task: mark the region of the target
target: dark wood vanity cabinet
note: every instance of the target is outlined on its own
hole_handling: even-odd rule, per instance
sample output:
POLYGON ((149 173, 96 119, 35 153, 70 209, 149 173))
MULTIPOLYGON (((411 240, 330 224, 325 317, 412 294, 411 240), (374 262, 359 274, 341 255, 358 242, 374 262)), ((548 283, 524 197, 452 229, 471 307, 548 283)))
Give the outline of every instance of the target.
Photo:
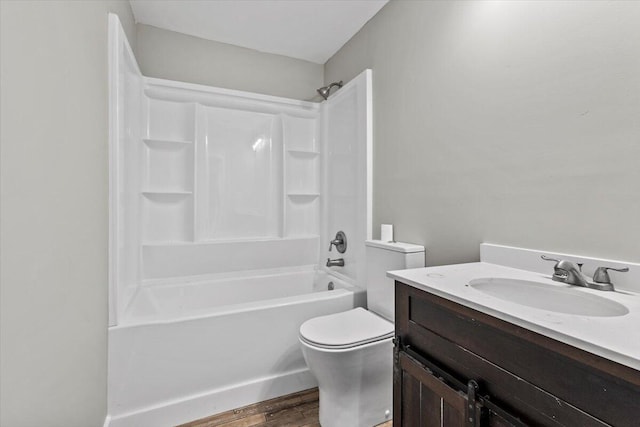
POLYGON ((396 281, 396 339, 394 351, 394 427, 434 426, 572 426, 640 426, 640 371, 603 358, 402 283, 396 281))

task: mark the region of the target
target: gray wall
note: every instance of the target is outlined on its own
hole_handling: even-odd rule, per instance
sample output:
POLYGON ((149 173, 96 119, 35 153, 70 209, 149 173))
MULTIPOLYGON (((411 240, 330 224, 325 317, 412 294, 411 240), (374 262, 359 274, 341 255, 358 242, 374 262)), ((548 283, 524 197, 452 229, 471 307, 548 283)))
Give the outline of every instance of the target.
POLYGON ((147 76, 207 85, 306 100, 318 100, 315 90, 323 85, 323 65, 279 55, 269 54, 228 44, 203 39, 142 24, 137 24, 137 58, 143 75, 147 76))
POLYGON ((368 66, 374 71, 374 225, 378 231, 380 223, 395 223, 396 239, 426 244, 428 265, 478 260, 478 244, 483 241, 640 262, 640 50, 640 2, 481 2, 425 2, 391 1, 325 65, 325 82, 348 80, 368 66))
POLYGON ((107 362, 108 164, 107 151, 107 11, 119 13, 130 38, 135 38, 133 18, 128 1, 0 1, 1 167, 1 260, 0 425, 9 427, 34 426, 89 427, 102 425, 106 414, 107 362))

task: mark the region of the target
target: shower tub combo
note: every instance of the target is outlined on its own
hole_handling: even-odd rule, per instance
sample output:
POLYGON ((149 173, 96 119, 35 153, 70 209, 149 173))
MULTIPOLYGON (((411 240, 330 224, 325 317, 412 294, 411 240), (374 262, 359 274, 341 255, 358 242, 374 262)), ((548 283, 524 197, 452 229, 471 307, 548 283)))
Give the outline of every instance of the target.
POLYGON ((364 303, 363 291, 338 278, 316 270, 314 266, 226 274, 222 277, 187 279, 181 278, 179 284, 166 280, 139 288, 119 325, 109 330, 110 391, 111 427, 165 426, 177 424, 317 385, 305 364, 298 342, 298 328, 305 320, 318 316, 347 310, 364 303), (328 290, 331 281, 334 289, 328 290))
POLYGON ((317 384, 305 364, 298 340, 299 326, 308 319, 364 305, 364 241, 370 238, 370 141, 371 137, 370 70, 348 83, 323 104, 145 77, 141 72, 116 16, 110 15, 110 183, 108 411, 105 427, 158 427, 176 425, 263 400, 313 387, 317 384), (323 268, 329 239, 340 229, 350 240, 339 274, 323 268))

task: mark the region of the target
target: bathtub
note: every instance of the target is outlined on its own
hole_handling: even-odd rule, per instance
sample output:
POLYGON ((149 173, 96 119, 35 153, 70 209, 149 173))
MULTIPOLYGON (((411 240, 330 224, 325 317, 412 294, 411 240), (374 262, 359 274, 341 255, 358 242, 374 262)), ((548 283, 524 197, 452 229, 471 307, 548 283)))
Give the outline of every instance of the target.
POLYGON ((180 283, 164 280, 146 283, 138 288, 118 326, 109 328, 109 379, 107 424, 112 427, 171 426, 249 404, 317 386, 306 366, 298 341, 299 326, 309 318, 347 310, 364 304, 364 291, 337 277, 309 266, 180 279, 180 283), (335 290, 328 290, 328 282, 333 282, 335 290))

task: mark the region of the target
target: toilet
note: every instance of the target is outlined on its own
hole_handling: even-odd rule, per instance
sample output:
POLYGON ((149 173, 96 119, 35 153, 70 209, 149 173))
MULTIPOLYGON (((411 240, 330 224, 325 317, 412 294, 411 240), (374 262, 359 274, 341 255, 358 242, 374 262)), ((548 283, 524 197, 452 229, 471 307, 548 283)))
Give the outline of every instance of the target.
POLYGON ((394 281, 386 277, 386 271, 424 267, 424 246, 398 242, 386 242, 371 240, 366 242, 367 283, 367 297, 368 311, 360 307, 348 311, 310 319, 300 326, 299 338, 305 360, 319 387, 319 420, 322 427, 371 427, 392 418, 393 337, 394 333, 394 281))

